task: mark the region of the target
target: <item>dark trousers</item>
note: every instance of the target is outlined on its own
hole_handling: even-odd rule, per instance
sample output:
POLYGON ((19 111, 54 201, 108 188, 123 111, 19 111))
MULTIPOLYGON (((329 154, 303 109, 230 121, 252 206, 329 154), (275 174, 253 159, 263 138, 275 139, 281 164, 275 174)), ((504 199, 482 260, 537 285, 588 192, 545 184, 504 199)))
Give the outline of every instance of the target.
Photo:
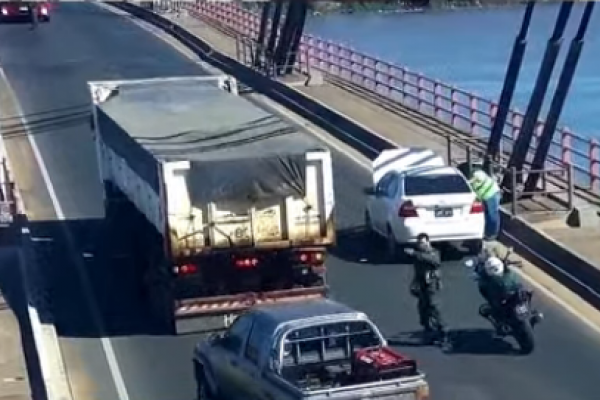
POLYGON ((446 331, 446 327, 441 314, 440 307, 440 300, 438 294, 430 290, 424 289, 426 290, 421 290, 417 297, 417 304, 420 322, 420 323, 425 330, 433 331, 442 333, 446 331))

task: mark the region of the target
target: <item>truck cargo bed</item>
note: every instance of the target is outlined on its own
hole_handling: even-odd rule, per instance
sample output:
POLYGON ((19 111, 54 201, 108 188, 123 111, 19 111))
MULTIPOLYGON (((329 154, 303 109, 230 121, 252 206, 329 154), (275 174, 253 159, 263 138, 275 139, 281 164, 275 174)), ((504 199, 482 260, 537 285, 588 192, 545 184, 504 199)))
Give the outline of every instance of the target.
POLYGON ((330 154, 319 141, 290 122, 242 97, 223 89, 223 81, 213 77, 184 77, 118 82, 89 82, 94 101, 98 151, 102 179, 116 184, 164 237, 170 236, 170 246, 175 256, 184 256, 233 247, 283 247, 297 245, 327 245, 333 241, 334 233, 332 223, 334 202, 330 154))

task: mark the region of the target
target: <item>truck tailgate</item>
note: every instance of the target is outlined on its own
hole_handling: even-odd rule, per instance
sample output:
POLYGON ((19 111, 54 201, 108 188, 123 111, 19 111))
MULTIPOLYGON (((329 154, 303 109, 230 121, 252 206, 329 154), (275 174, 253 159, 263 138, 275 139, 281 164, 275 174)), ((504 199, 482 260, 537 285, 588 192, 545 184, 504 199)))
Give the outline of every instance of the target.
POLYGON ((336 400, 364 400, 368 399, 381 400, 429 400, 429 388, 423 376, 408 379, 405 378, 388 381, 376 382, 367 384, 350 386, 341 388, 317 391, 307 393, 303 398, 307 400, 335 399, 336 400))

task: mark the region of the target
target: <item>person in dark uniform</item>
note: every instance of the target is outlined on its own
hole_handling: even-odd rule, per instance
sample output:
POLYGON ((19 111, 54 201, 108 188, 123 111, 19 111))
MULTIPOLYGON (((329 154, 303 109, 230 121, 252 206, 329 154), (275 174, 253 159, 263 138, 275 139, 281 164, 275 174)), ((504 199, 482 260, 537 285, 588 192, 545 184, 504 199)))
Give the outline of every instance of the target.
POLYGON ((421 235, 418 239, 417 245, 415 249, 409 248, 404 251, 413 258, 414 270, 414 276, 410 288, 411 294, 417 298, 417 306, 419 315, 420 323, 424 330, 425 337, 428 342, 443 344, 448 344, 448 337, 446 327, 442 317, 440 309, 439 292, 442 286, 441 277, 441 258, 439 252, 432 247, 426 235, 421 235))
POLYGON ((35 2, 27 2, 28 12, 31 19, 31 29, 35 29, 37 27, 38 23, 38 14, 37 3, 35 2))

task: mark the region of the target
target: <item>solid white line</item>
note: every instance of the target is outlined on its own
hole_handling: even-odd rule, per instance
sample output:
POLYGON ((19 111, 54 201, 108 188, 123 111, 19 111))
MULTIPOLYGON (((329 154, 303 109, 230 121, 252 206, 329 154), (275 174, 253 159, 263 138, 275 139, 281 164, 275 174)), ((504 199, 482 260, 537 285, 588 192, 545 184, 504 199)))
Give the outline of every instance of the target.
MULTIPOLYGON (((66 219, 64 212, 59 202, 53 183, 38 146, 26 120, 20 104, 3 70, 0 67, 0 73, 5 80, 8 88, 12 97, 21 122, 25 130, 35 158, 37 162, 45 184, 58 220, 62 221, 66 219)), ((118 395, 120 400, 130 400, 123 376, 110 338, 101 337, 102 347, 106 355, 108 365, 117 390, 118 395)), ((90 283, 84 273, 77 268, 79 272, 81 282, 84 287, 84 291, 95 318, 96 322, 101 322, 92 294, 90 283)))

